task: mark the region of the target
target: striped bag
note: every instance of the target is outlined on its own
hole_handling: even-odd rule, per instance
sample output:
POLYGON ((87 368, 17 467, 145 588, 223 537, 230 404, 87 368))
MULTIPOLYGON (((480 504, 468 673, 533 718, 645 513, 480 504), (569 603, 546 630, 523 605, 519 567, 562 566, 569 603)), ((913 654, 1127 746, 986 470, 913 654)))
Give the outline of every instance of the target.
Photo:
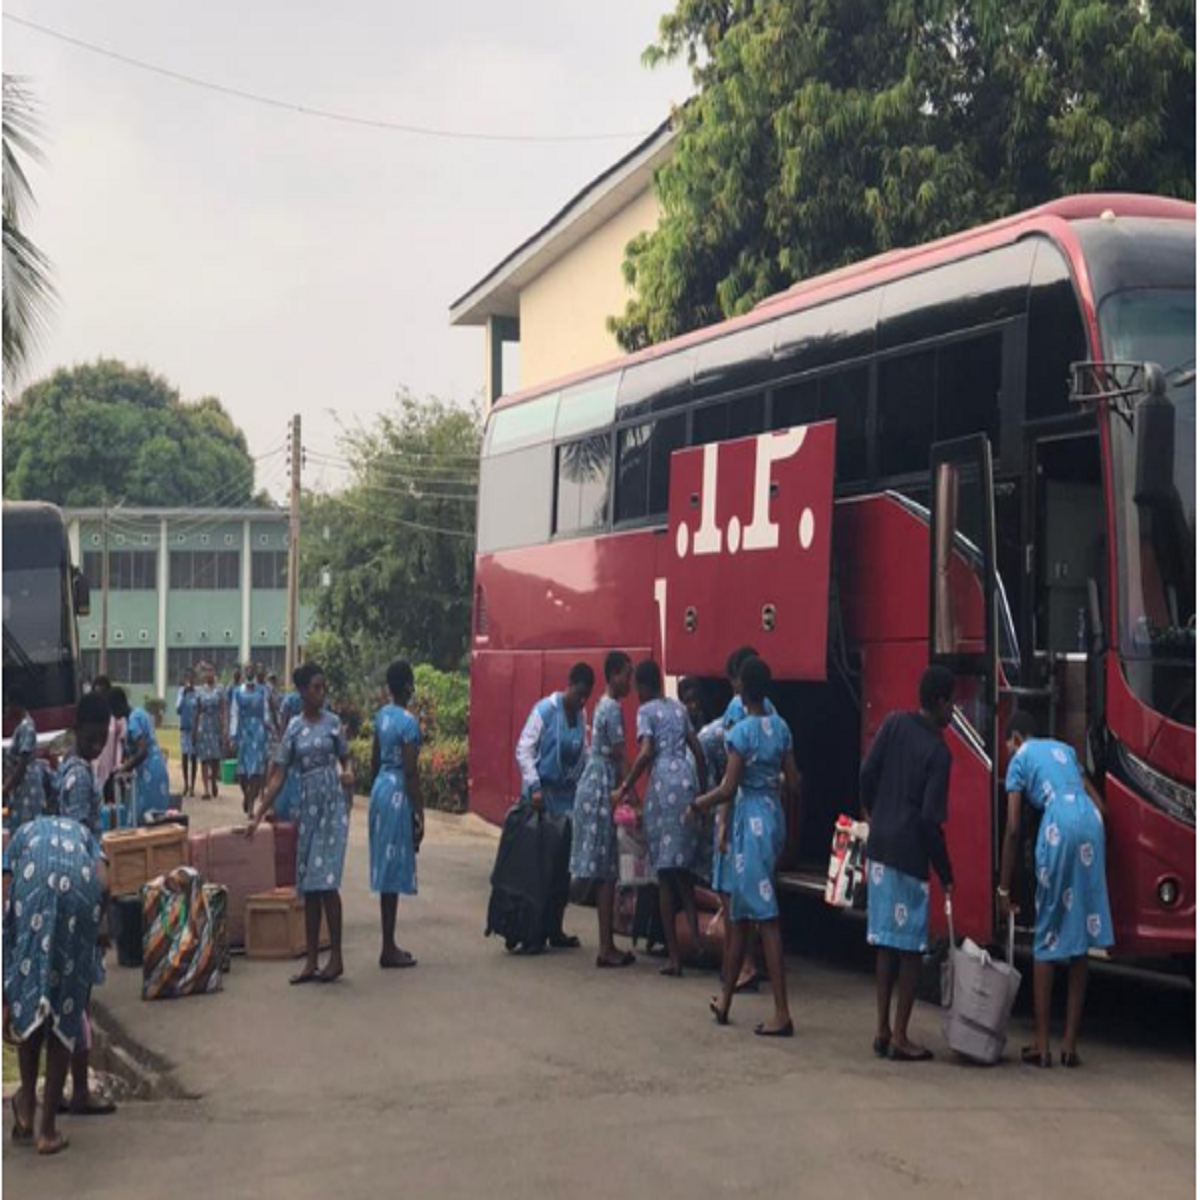
POLYGON ((158 1000, 219 991, 223 985, 221 968, 222 950, 218 940, 218 922, 213 910, 213 898, 205 892, 200 874, 191 867, 182 866, 144 885, 142 892, 143 918, 143 1000, 158 1000))

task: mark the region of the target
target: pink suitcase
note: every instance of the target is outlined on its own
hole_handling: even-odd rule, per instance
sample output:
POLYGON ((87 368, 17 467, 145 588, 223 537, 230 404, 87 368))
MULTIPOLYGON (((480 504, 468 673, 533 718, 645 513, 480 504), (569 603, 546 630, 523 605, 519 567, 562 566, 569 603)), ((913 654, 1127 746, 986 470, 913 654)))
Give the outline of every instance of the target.
POLYGON ((265 823, 258 830, 253 840, 247 837, 243 826, 212 830, 192 835, 189 840, 192 866, 198 870, 206 883, 218 884, 226 888, 228 895, 228 928, 230 945, 239 947, 245 945, 246 903, 251 895, 274 890, 276 875, 274 827, 265 823))
POLYGON ((296 864, 298 831, 295 822, 277 822, 273 824, 274 834, 275 858, 275 888, 289 888, 296 886, 296 864))

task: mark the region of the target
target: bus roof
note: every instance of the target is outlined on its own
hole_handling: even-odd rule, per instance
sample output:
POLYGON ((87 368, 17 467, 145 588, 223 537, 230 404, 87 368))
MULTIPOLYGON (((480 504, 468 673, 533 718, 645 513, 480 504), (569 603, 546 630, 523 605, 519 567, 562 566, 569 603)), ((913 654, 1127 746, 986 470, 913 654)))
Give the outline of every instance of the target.
POLYGON ((688 333, 638 352, 616 358, 496 400, 495 412, 522 402, 740 330, 946 263, 1014 242, 1039 232, 1063 244, 1073 242, 1070 222, 1097 219, 1107 215, 1196 221, 1196 207, 1193 203, 1162 197, 1124 193, 1095 193, 1065 197, 1002 219, 914 247, 894 250, 795 284, 785 291, 764 300, 751 312, 688 333))
POLYGON ((47 502, 17 501, 3 501, 2 512, 5 523, 13 521, 21 524, 38 525, 56 525, 61 528, 63 524, 62 511, 56 506, 47 502))

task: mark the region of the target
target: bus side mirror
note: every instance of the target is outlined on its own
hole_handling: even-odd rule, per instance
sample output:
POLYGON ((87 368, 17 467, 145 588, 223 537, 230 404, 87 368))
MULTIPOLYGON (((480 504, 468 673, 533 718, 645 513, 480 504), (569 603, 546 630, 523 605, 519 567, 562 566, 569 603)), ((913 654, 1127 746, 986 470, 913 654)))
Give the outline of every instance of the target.
POLYGON ((1144 368, 1146 394, 1134 411, 1135 459, 1136 464, 1134 502, 1139 505, 1157 506, 1172 503, 1175 498, 1174 462, 1175 452, 1175 407, 1166 395, 1166 381, 1162 370, 1157 364, 1147 363, 1144 368))
POLYGON ((72 569, 72 585, 73 607, 76 616, 88 616, 90 612, 90 587, 86 578, 78 567, 72 569))

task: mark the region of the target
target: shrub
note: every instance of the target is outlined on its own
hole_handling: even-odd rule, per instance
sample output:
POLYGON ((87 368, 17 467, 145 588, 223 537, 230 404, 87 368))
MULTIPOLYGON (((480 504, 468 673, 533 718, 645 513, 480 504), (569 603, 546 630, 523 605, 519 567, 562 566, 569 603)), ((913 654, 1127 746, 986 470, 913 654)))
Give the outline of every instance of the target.
POLYGON ((419 764, 423 800, 427 808, 457 813, 467 811, 468 775, 468 759, 466 738, 459 737, 441 739, 422 748, 419 764))
POLYGON ((440 671, 430 665, 422 664, 414 668, 415 688, 413 711, 422 725, 422 735, 429 740, 465 739, 468 731, 469 697, 469 677, 465 674, 440 671))
POLYGON ((368 735, 354 738, 350 743, 350 755, 356 778, 355 792, 362 795, 369 795, 371 784, 371 778, 370 774, 372 750, 372 737, 368 735))

